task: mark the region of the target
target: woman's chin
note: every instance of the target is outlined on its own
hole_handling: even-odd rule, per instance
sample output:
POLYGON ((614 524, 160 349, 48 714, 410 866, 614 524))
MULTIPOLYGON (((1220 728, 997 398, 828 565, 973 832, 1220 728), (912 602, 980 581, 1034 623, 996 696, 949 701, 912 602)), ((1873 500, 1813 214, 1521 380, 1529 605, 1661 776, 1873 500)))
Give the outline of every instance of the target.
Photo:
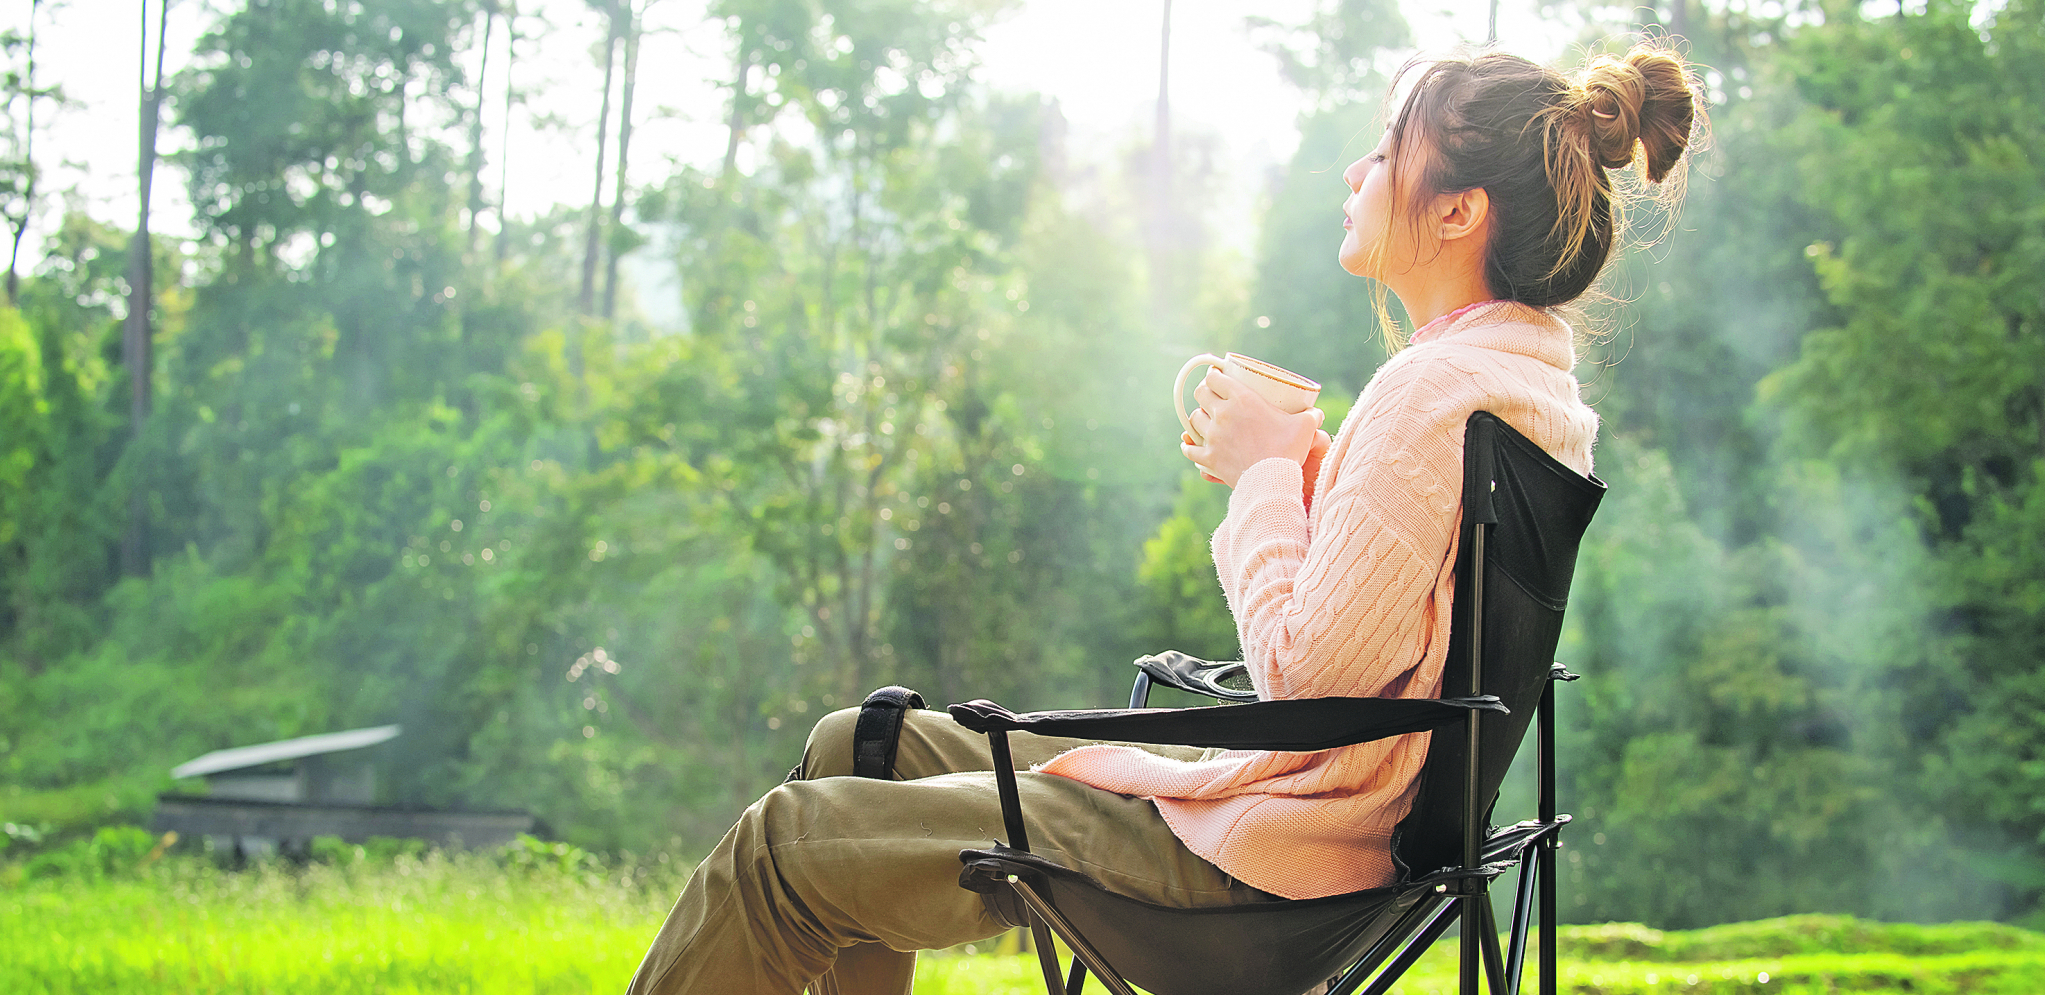
POLYGON ((1354 228, 1347 231, 1338 251, 1338 263, 1350 274, 1366 278, 1381 279, 1380 253, 1373 251, 1373 247, 1366 244, 1354 228))

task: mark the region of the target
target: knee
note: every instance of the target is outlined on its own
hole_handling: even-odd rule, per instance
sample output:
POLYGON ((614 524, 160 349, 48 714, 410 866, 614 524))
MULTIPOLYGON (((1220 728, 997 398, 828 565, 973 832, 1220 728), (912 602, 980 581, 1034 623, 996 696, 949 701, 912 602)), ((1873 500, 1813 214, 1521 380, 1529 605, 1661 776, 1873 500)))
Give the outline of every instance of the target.
POLYGON ((802 762, 802 779, 808 779, 852 775, 854 766, 854 737, 860 710, 857 706, 834 711, 820 719, 813 728, 805 745, 802 762))
POLYGON ((774 786, 743 811, 725 840, 704 866, 721 883, 750 891, 774 888, 780 864, 800 858, 800 848, 788 849, 784 845, 799 840, 829 806, 828 793, 817 791, 820 785, 799 781, 774 786))

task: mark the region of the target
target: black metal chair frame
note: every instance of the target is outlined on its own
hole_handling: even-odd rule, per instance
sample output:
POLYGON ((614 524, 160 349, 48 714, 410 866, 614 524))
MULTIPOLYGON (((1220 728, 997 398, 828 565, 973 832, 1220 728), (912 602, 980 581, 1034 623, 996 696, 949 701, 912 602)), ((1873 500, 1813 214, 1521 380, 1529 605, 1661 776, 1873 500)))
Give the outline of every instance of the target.
MULTIPOLYGON (((1220 928, 1208 916, 1229 917, 1223 927, 1290 937, 1315 929, 1335 938, 1314 948, 1337 969, 1300 982, 1314 960, 1277 956, 1235 979, 1204 972, 1178 987, 1256 995, 1295 995, 1332 976, 1331 995, 1384 995, 1451 925, 1460 921, 1460 995, 1518 995, 1531 932, 1537 941, 1540 995, 1556 993, 1556 851, 1571 816, 1556 812, 1554 684, 1577 678, 1556 662, 1543 675, 1506 673, 1494 681, 1523 702, 1538 690, 1536 818, 1486 829, 1497 788, 1526 728, 1496 695, 1486 693, 1484 630, 1497 622, 1487 607, 1487 574, 1505 570, 1515 605, 1532 603, 1553 613, 1531 627, 1541 660, 1551 661, 1579 538, 1604 491, 1603 482, 1571 473, 1495 416, 1478 411, 1467 425, 1462 529, 1447 688, 1467 689, 1468 695, 1435 699, 1330 698, 1265 701, 1227 681, 1241 676, 1241 663, 1210 663, 1172 652, 1141 659, 1129 709, 1015 713, 985 700, 950 706, 957 722, 989 735, 1008 842, 990 849, 962 851, 961 885, 984 894, 1006 921, 1031 928, 1049 995, 1079 995, 1089 971, 1116 995, 1135 995, 1123 972, 1086 933, 1119 934, 1133 929, 1220 928), (1192 910, 1166 909, 1115 895, 1083 876, 1030 853, 1007 740, 1009 730, 1127 741, 1288 751, 1324 749, 1461 724, 1464 736, 1435 735, 1414 809, 1399 829, 1435 830, 1428 839, 1394 837, 1394 855, 1402 879, 1389 887, 1328 898, 1192 910), (1490 545, 1502 508, 1508 527, 1532 534, 1532 548, 1521 539, 1504 560, 1545 563, 1544 579, 1496 563, 1490 545), (1151 685, 1161 683, 1236 704, 1184 709, 1144 709, 1151 685), (1492 881, 1516 866, 1520 872, 1507 939, 1502 949, 1490 897, 1492 881), (1560 526, 1539 525, 1530 495, 1544 491, 1563 512, 1560 526), (1430 873, 1414 873, 1405 857, 1453 854, 1430 873), (1052 934, 1073 950, 1070 972, 1062 977, 1052 934), (1487 723, 1501 723, 1486 740, 1487 723)), ((1123 961, 1143 961, 1122 939, 1123 961)), ((1261 954, 1249 940, 1235 952, 1261 954)))

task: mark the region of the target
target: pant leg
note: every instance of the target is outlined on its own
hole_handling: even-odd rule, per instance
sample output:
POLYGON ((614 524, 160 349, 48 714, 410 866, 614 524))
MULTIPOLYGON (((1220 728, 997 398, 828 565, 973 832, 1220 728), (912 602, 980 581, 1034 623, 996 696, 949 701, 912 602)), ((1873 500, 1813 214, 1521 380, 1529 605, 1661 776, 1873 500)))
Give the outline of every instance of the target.
MULTIPOLYGON (((896 780, 912 780, 940 774, 992 769, 992 753, 986 736, 958 725, 947 713, 929 710, 906 711, 899 738, 894 774, 896 780)), ((910 995, 917 956, 914 951, 896 951, 879 942, 863 942, 842 948, 834 965, 809 986, 813 995, 910 995)), ((853 775, 853 737, 860 709, 851 707, 827 715, 813 728, 794 778, 799 780, 853 775)), ((1065 750, 1084 743, 1080 740, 1016 734, 1011 735, 1011 759, 1019 770, 1047 760, 1065 750)), ((1162 747, 1173 752, 1183 748, 1162 747)))
MULTIPOLYGON (((693 876, 656 938, 631 987, 632 993, 747 993, 791 995, 840 964, 817 988, 846 995, 901 995, 907 991, 915 950, 970 942, 998 934, 1006 927, 987 912, 979 896, 958 887, 959 850, 986 846, 1005 834, 991 772, 943 773, 900 782, 827 775, 850 766, 850 716, 841 712, 820 723, 805 754, 804 779, 776 787, 749 809, 693 876)), ((1118 890, 1164 904, 1199 906, 1270 900, 1184 849, 1149 801, 1096 789, 1065 778, 1024 772, 1017 776, 1033 848, 1051 859, 1094 875, 1118 890)), ((897 758, 902 774, 987 760, 984 737, 964 732, 941 713, 910 713, 897 758)), ((1015 735, 1018 764, 1037 762, 1080 742, 1015 735)))

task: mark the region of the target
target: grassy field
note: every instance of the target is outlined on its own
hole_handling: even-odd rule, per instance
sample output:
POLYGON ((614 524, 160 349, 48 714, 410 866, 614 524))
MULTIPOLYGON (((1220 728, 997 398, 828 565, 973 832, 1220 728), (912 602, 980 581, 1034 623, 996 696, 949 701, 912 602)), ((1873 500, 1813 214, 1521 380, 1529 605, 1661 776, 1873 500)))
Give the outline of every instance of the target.
MULTIPOLYGON (((39 875, 16 865, 0 874, 0 992, 15 995, 163 993, 333 995, 435 993, 614 993, 620 991, 682 878, 680 867, 656 861, 630 867, 599 862, 570 849, 535 845, 496 855, 373 854, 341 847, 307 866, 268 865, 230 874, 198 859, 155 859, 130 868, 89 867, 39 875)), ((1564 990, 1583 995, 1719 995, 1723 993, 2045 993, 2045 935, 1994 924, 1888 925, 1827 916, 1805 916, 1668 933, 1622 924, 1564 930, 1564 990)), ((1020 995, 1041 991, 1033 957, 960 951, 924 956, 916 995, 1020 995)), ((1397 990, 1412 995, 1453 991, 1453 970, 1446 945, 1423 962, 1397 990)))

